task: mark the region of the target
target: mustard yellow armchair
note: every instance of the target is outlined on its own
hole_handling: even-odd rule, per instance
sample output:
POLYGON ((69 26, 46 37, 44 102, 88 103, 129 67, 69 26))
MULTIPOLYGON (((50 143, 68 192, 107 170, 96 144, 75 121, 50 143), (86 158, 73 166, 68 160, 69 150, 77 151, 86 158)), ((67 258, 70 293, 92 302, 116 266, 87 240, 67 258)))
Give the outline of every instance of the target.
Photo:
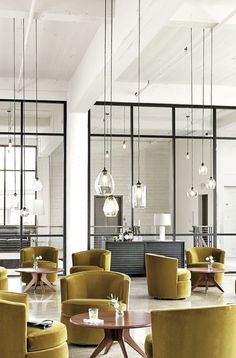
MULTIPOLYGON (((35 247, 31 247, 25 248, 20 250, 20 266, 23 267, 33 267, 33 261, 34 257, 41 256, 42 256, 42 260, 38 260, 39 266, 39 267, 50 268, 57 268, 58 266, 58 251, 57 249, 53 247, 43 246, 39 246, 35 247)), ((22 282, 26 283, 26 284, 30 282, 32 278, 31 274, 25 273, 21 273, 21 276, 22 282)), ((47 275, 47 279, 52 283, 56 281, 57 279, 57 273, 51 273, 47 275)))
POLYGON ((70 268, 70 272, 71 274, 77 272, 94 270, 105 271, 110 271, 111 257, 111 252, 108 250, 102 250, 92 249, 94 250, 80 251, 82 252, 73 253, 72 255, 72 259, 73 267, 70 268))
POLYGON ((145 346, 145 351, 148 358, 210 358, 231 358, 236 357, 236 342, 235 338, 236 332, 236 305, 228 305, 224 306, 199 308, 183 309, 159 310, 151 312, 152 334, 146 337, 145 346))
POLYGON ((168 299, 177 299, 186 298, 191 295, 191 289, 190 272, 185 269, 178 269, 178 260, 174 258, 152 254, 147 253, 145 256, 146 270, 148 290, 149 296, 157 298, 168 299))
POLYGON ((68 347, 66 342, 67 336, 66 328, 62 323, 54 321, 53 326, 44 330, 37 328, 27 327, 28 313, 28 298, 27 294, 23 294, 0 291, 0 319, 1 323, 0 346, 0 356, 3 358, 68 358, 68 347))
MULTIPOLYGON (((186 258, 187 266, 188 268, 197 267, 207 267, 208 264, 205 258, 212 255, 215 261, 213 264, 213 267, 218 268, 224 268, 225 253, 226 252, 222 250, 217 248, 207 247, 196 247, 186 250, 186 258)), ((224 273, 218 273, 213 275, 216 282, 220 285, 222 284, 224 277, 224 273)), ((191 273, 191 278, 192 284, 194 284, 198 278, 198 274, 194 273, 191 273)))
POLYGON ((126 275, 121 273, 105 271, 85 271, 67 276, 61 279, 61 299, 62 303, 61 312, 61 322, 66 325, 68 334, 68 342, 71 343, 85 345, 95 345, 99 343, 104 336, 103 331, 100 329, 88 328, 80 327, 70 323, 70 317, 80 313, 88 312, 88 308, 94 307, 104 311, 114 310, 113 306, 110 305, 110 300, 107 298, 112 294, 117 295, 124 305, 124 309, 128 308, 130 282, 130 278, 126 275))
POLYGON ((0 266, 0 290, 8 290, 8 283, 7 270, 3 267, 0 266))

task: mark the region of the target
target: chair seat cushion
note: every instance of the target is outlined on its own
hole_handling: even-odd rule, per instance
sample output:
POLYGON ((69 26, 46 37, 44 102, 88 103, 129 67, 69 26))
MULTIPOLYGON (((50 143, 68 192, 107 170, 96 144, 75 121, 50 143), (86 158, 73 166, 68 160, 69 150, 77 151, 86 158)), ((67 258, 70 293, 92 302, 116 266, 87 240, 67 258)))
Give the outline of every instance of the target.
POLYGON ((185 269, 178 269, 177 272, 178 281, 186 281, 191 279, 191 274, 189 270, 185 269))
POLYGON ((7 277, 7 269, 1 266, 0 267, 0 277, 7 277))
MULTIPOLYGON (((38 262, 38 266, 42 268, 56 268, 57 266, 57 264, 55 262, 43 260, 39 260, 38 262)), ((31 261, 26 261, 22 262, 22 267, 33 267, 33 261, 29 260, 31 261)))
POLYGON ((146 336, 145 343, 145 352, 147 356, 147 358, 152 358, 153 356, 153 351, 152 338, 152 334, 150 334, 146 336))
MULTIPOLYGON (((189 264, 188 267, 207 267, 208 265, 209 264, 205 261, 201 262, 200 262, 189 264)), ((219 262, 214 262, 213 265, 213 267, 218 268, 222 268, 222 269, 224 268, 224 264, 219 262)))
POLYGON ((27 348, 28 352, 38 351, 40 350, 44 350, 58 346, 66 342, 67 338, 67 333, 66 326, 60 322, 54 321, 53 326, 45 329, 36 328, 32 327, 27 327, 27 348))
MULTIPOLYGON (((114 311, 114 307, 110 304, 110 300, 108 299, 94 299, 86 298, 84 299, 70 299, 62 303, 62 313, 69 316, 69 317, 80 313, 88 312, 88 308, 94 307, 97 308, 102 311, 102 310, 107 311, 114 311)), ((124 310, 126 309, 126 305, 124 303, 123 306, 124 310)))
POLYGON ((95 271, 93 270, 100 271, 104 271, 104 269, 98 266, 90 265, 81 265, 77 266, 74 266, 70 268, 70 272, 71 274, 73 273, 85 271, 95 271))

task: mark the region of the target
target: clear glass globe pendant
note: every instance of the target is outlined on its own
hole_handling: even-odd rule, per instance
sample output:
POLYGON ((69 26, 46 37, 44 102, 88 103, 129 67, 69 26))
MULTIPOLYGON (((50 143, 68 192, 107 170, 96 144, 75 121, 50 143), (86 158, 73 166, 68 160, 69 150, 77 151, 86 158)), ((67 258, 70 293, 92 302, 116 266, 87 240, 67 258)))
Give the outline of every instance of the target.
POLYGON ((206 186, 206 188, 210 190, 214 190, 216 187, 216 183, 215 179, 211 176, 210 177, 207 181, 206 186))
POLYGON ((194 189, 193 185, 187 192, 187 197, 192 198, 196 198, 198 195, 198 191, 194 189))
POLYGON ((11 202, 11 208, 14 208, 15 209, 19 207, 19 202, 18 197, 16 191, 13 195, 11 202))
POLYGON ((186 154, 186 159, 189 160, 190 159, 190 155, 188 151, 186 154))
POLYGON ((119 211, 119 207, 116 199, 113 195, 109 195, 106 199, 103 207, 103 211, 106 217, 116 217, 119 211))
POLYGON ((29 209, 25 207, 23 207, 20 211, 20 215, 23 217, 25 217, 29 216, 29 209))
POLYGON ((204 175, 202 176, 207 175, 208 170, 206 164, 205 166, 204 162, 202 162, 199 168, 199 175, 204 175))
POLYGON ((33 182, 32 187, 34 191, 41 191, 43 187, 42 183, 38 177, 36 177, 33 182))
POLYGON ((104 168, 98 175, 95 182, 95 190, 97 194, 101 195, 105 195, 105 196, 113 194, 113 193, 115 189, 115 185, 114 180, 111 174, 104 168))
POLYGON ((142 182, 139 181, 135 184, 137 185, 133 185, 132 190, 132 204, 133 208, 145 208, 146 206, 146 186, 140 183, 142 182))

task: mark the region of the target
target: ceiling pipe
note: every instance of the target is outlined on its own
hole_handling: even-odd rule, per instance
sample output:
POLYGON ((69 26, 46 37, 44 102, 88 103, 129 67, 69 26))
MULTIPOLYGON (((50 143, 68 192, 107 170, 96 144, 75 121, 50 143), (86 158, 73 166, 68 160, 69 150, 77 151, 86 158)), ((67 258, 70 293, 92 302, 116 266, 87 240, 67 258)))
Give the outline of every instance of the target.
MULTIPOLYGON (((28 18, 27 27, 25 31, 25 37, 24 48, 26 53, 26 51, 28 43, 29 35, 31 27, 31 25, 33 21, 35 13, 35 9, 36 3, 37 0, 32 0, 31 3, 29 14, 28 18)), ((17 88, 18 93, 21 89, 21 83, 23 71, 23 56, 22 54, 21 64, 19 72, 17 88)))

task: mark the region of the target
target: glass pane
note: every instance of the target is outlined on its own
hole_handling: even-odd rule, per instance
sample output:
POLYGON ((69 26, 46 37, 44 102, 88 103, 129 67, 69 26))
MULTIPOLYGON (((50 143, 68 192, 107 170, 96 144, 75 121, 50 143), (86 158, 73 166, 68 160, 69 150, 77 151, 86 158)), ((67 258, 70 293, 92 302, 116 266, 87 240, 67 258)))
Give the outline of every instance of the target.
POLYGON ((8 102, 0 101, 0 132, 8 132, 10 133, 14 131, 14 127, 16 132, 20 132, 20 108, 21 104, 17 102, 15 102, 15 122, 14 119, 14 103, 12 102, 8 102))
POLYGON ((235 137, 236 135, 236 110, 227 110, 219 109, 221 110, 217 110, 216 115, 217 121, 216 119, 217 129, 217 136, 220 137, 235 137))
MULTIPOLYGON (((131 196, 130 198, 131 190, 131 153, 130 140, 126 138, 126 148, 123 147, 123 138, 116 138, 113 140, 112 169, 112 173, 115 183, 115 193, 114 193, 119 205, 119 211, 117 217, 113 218, 105 217, 103 212, 104 198, 96 194, 94 184, 97 176, 103 168, 103 140, 100 138, 93 138, 91 142, 91 224, 94 234, 102 234, 110 233, 111 235, 118 234, 122 226, 131 226, 131 196)), ((95 236, 93 245, 98 248, 101 243, 101 237, 95 236)), ((108 172, 110 169, 109 160, 108 159, 107 166, 108 172)))
MULTIPOLYGON (((173 215, 173 209, 172 205, 173 201, 173 183, 172 160, 172 139, 152 139, 143 140, 142 138, 140 145, 140 180, 142 184, 146 185, 147 197, 147 203, 145 209, 134 208, 134 224, 141 228, 141 233, 148 233, 159 234, 159 228, 155 223, 155 214, 160 213, 171 213, 171 225, 166 227, 166 234, 171 233, 172 231, 173 215)), ((134 181, 137 182, 138 178, 138 143, 136 138, 134 141, 134 181)))
MULTIPOLYGON (((38 103, 38 133, 62 133, 64 128, 63 129, 64 108, 63 104, 47 103, 38 103)), ((36 132, 36 107, 35 103, 29 103, 29 102, 25 104, 25 132, 29 132, 34 133, 36 132)))
POLYGON ((2 172, 0 172, 0 225, 3 225, 4 223, 4 173, 2 172))
MULTIPOLYGON (((122 135, 126 134, 130 134, 130 106, 112 106, 112 133, 122 135)), ((97 105, 92 107, 91 112, 91 133, 102 134, 104 133, 104 120, 103 122, 104 114, 104 106, 97 105)), ((110 133, 110 115, 109 117, 110 110, 110 106, 106 106, 106 133, 110 133)))
MULTIPOLYGON (((172 109, 164 107, 140 107, 140 135, 172 135, 172 109)), ((134 107, 134 134, 138 134, 138 107, 134 107)))
MULTIPOLYGON (((210 175, 210 140, 204 140, 205 163, 208 169, 208 174, 204 176, 200 176, 198 171, 202 160, 201 155, 202 143, 202 139, 195 139, 193 143, 194 154, 193 163, 193 183, 194 187, 198 192, 198 197, 192 198, 187 197, 187 192, 193 184, 191 179, 192 173, 191 167, 192 153, 190 150, 190 160, 186 159, 186 139, 177 139, 176 142, 176 232, 179 234, 192 232, 194 226, 198 227, 203 226, 207 226, 211 231, 213 224, 213 190, 208 190, 206 187, 207 180, 210 175)), ((190 149, 191 147, 191 141, 190 143, 190 149)))
POLYGON ((217 168, 219 169, 217 177, 217 233, 236 233, 236 222, 235 218, 236 200, 236 169, 234 163, 234 159, 236 155, 236 140, 217 140, 217 168))
POLYGON ((19 225, 20 223, 20 211, 19 213, 20 207, 20 171, 16 172, 12 171, 13 172, 6 172, 6 225, 19 225), (15 191, 17 193, 17 197, 18 207, 16 207, 14 195, 15 191))
MULTIPOLYGON (((191 136, 191 109, 189 108, 176 108, 175 112, 176 118, 176 135, 181 136, 191 136), (189 119, 186 117, 189 116, 189 119)), ((202 109, 200 108, 195 108, 193 112, 193 136, 202 136, 202 109)), ((212 111, 209 109, 205 109, 204 114, 204 135, 207 137, 212 136, 212 111)))
POLYGON ((229 267, 235 267, 236 248, 236 235, 227 235, 229 236, 219 235, 221 236, 217 236, 217 247, 221 248, 221 249, 225 250, 225 265, 229 267))

